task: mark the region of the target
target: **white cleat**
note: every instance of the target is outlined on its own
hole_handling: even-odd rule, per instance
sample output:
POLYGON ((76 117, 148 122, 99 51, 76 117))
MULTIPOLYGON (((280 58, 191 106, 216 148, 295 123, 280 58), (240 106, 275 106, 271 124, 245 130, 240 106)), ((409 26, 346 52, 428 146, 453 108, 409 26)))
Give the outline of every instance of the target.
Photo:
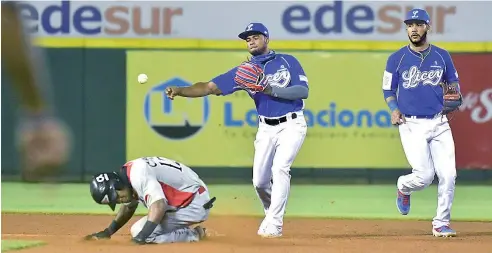
POLYGON ((257 234, 263 238, 277 238, 282 236, 282 227, 277 226, 269 224, 264 225, 262 224, 259 229, 257 234))
POLYGON ((448 226, 441 226, 443 227, 435 228, 432 231, 432 232, 435 237, 456 237, 457 235, 456 231, 451 228, 448 226))

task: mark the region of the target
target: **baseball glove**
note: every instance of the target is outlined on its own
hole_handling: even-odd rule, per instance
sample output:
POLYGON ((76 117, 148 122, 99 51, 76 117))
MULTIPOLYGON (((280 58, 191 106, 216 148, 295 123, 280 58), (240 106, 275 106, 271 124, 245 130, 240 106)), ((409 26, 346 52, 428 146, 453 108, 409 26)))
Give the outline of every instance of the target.
POLYGON ((244 62, 238 66, 236 72, 234 80, 242 89, 248 90, 256 92, 260 92, 264 90, 266 85, 265 75, 261 67, 251 62, 244 62))
POLYGON ((442 114, 445 115, 449 114, 458 110, 462 103, 462 97, 461 93, 457 89, 456 85, 444 83, 440 83, 443 89, 443 107, 442 114))

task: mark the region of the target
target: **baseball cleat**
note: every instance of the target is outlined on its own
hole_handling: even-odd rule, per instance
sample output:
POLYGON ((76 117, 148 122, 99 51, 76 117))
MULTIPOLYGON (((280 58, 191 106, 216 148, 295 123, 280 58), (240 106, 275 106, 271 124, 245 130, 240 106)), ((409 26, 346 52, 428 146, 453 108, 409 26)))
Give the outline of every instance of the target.
POLYGON ((435 237, 454 237, 457 235, 456 231, 455 231, 448 226, 444 226, 437 228, 433 228, 432 232, 435 237))
POLYGON ((402 193, 398 190, 396 203, 398 210, 402 215, 406 215, 409 213, 410 209, 410 195, 407 195, 402 193))
POLYGON ((194 229, 195 231, 198 235, 200 240, 201 240, 207 237, 207 233, 206 228, 200 226, 196 226, 194 229))
POLYGON ((277 226, 269 224, 265 225, 267 226, 262 226, 258 231, 258 235, 262 237, 263 238, 274 238, 281 237, 282 235, 282 227, 277 226))

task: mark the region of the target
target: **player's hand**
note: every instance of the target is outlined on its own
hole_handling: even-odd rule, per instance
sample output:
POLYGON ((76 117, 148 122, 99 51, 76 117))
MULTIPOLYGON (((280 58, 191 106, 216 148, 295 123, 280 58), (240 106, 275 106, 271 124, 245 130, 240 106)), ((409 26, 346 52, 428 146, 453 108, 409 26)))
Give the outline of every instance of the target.
POLYGON ((391 115, 391 121, 392 125, 400 125, 406 123, 405 117, 404 117, 398 109, 397 109, 393 111, 391 115))
POLYGON ((71 149, 71 142, 69 130, 62 121, 50 116, 28 116, 20 123, 17 140, 19 150, 22 158, 24 179, 28 180, 33 179, 39 179, 48 176, 53 176, 57 174, 62 166, 68 161, 71 149))
POLYGON ((173 100, 175 96, 179 95, 179 89, 180 89, 179 87, 171 86, 169 87, 167 87, 165 91, 168 98, 172 100, 173 100))
POLYGON ((111 237, 111 236, 108 230, 106 228, 105 230, 95 233, 88 235, 83 238, 86 240, 99 240, 110 239, 111 237))

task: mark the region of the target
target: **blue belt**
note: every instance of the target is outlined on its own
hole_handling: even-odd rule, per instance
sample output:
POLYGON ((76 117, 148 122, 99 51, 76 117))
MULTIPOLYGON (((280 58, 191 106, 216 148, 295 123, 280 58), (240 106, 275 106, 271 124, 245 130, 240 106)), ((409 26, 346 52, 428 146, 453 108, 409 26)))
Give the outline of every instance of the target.
POLYGON ((430 115, 414 115, 404 114, 404 116, 409 118, 424 119, 432 119, 439 115, 438 114, 430 115))

